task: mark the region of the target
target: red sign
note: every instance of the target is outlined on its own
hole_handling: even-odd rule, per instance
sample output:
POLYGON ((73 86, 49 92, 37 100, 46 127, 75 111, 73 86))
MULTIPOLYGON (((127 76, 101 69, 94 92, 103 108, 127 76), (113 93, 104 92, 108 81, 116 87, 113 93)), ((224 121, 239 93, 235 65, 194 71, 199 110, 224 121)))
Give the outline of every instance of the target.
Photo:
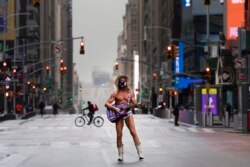
POLYGON ((227 0, 227 6, 226 23, 226 36, 227 40, 233 40, 237 39, 238 35, 238 27, 244 27, 244 0, 227 0))

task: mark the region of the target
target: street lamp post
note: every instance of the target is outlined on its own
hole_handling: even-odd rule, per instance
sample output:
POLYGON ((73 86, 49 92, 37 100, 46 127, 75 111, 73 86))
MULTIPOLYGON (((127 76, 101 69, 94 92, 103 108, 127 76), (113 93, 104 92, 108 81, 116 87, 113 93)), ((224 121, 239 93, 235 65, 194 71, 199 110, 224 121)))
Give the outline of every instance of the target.
MULTIPOLYGON (((168 45, 171 46, 172 42, 172 29, 170 28, 165 27, 161 26, 146 26, 144 29, 144 35, 145 39, 147 38, 147 34, 145 33, 147 29, 160 29, 166 31, 167 31, 169 39, 168 41, 168 45)), ((172 104, 173 106, 172 102, 172 98, 174 97, 170 96, 169 97, 169 106, 171 110, 172 108, 172 104)), ((170 68, 173 68, 171 67, 172 65, 172 63, 171 62, 170 68)), ((165 73, 165 71, 162 72, 165 73)))
MULTIPOLYGON (((209 3, 205 3, 206 8, 207 6, 206 19, 206 36, 207 42, 206 51, 208 56, 207 56, 209 59, 210 55, 210 17, 209 13, 210 5, 210 0, 209 3)), ((213 122, 212 118, 213 116, 211 111, 210 110, 209 100, 210 98, 210 83, 208 79, 206 82, 205 88, 206 86, 206 103, 207 111, 207 115, 209 119, 208 120, 208 125, 211 126, 212 126, 213 122)), ((205 115, 203 118, 205 119, 205 115)))

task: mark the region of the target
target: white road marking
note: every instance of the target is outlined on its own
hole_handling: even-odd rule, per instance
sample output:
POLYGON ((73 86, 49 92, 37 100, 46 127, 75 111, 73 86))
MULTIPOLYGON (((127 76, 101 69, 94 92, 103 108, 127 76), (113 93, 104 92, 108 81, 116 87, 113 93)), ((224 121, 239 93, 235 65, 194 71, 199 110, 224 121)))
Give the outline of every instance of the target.
POLYGON ((205 128, 201 129, 207 133, 214 133, 215 131, 211 129, 205 128))

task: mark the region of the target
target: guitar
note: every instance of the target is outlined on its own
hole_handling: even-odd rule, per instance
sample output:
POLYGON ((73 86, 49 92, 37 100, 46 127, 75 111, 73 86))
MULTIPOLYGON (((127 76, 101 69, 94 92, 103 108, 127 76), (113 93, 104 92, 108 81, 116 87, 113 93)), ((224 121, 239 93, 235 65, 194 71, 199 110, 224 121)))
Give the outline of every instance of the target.
POLYGON ((138 106, 138 103, 134 104, 120 103, 121 104, 116 104, 112 105, 120 109, 120 112, 117 112, 112 109, 108 108, 107 107, 106 114, 107 112, 107 117, 110 121, 114 123, 115 122, 122 117, 128 116, 127 115, 128 111, 132 108, 138 106))

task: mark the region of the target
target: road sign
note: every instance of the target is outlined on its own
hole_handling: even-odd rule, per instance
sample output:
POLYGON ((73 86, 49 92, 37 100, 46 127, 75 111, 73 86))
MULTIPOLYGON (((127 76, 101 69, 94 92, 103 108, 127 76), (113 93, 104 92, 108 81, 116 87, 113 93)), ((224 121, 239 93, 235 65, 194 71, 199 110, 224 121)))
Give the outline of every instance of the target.
POLYGON ((62 52, 62 45, 59 43, 55 43, 54 46, 54 52, 56 55, 60 55, 62 52))
POLYGON ((228 83, 232 84, 234 82, 235 78, 235 74, 233 70, 231 69, 233 68, 227 67, 223 67, 223 68, 221 72, 221 78, 223 83, 228 83))
POLYGON ((236 58, 234 62, 235 62, 235 68, 237 69, 241 68, 245 68, 246 64, 245 66, 245 58, 236 58))
POLYGON ((245 74, 244 73, 240 73, 239 76, 239 80, 245 80, 246 78, 245 74))

